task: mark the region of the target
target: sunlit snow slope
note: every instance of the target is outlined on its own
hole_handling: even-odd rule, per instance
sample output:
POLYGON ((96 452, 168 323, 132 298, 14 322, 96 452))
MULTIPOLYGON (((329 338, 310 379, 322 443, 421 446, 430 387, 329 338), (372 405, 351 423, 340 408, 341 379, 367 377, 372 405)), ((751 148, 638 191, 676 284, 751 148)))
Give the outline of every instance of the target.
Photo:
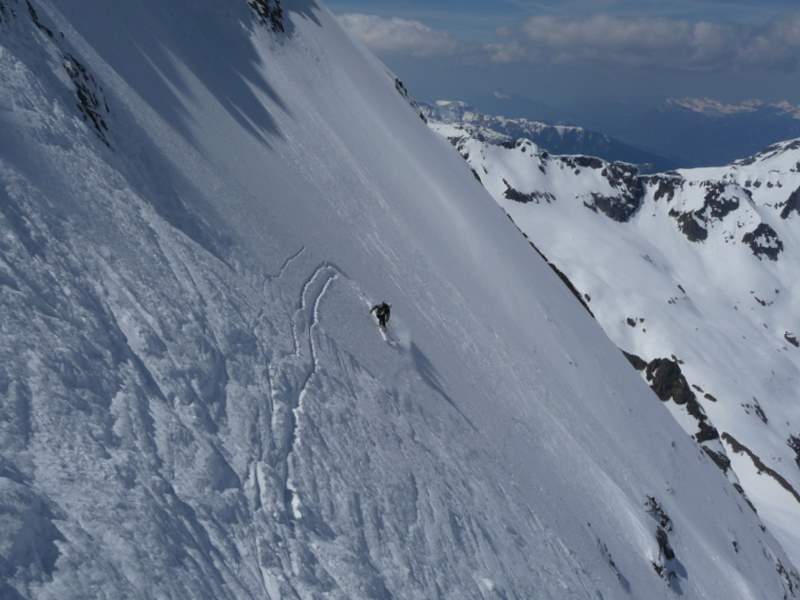
POLYGON ((740 485, 796 563, 800 562, 800 330, 797 259, 800 248, 797 226, 800 215, 800 140, 776 144, 758 155, 725 167, 688 170, 640 177, 633 166, 582 156, 552 156, 523 139, 477 137, 464 127, 432 122, 432 128, 452 140, 495 198, 546 257, 564 272, 612 339, 630 356, 687 431, 698 440, 736 485, 740 485))
POLYGON ((730 483, 677 425, 605 335, 533 251, 452 150, 424 126, 377 61, 350 41, 327 11, 312 2, 286 2, 283 15, 261 0, 0 1, 0 555, 0 598, 282 598, 587 598, 798 598, 800 580, 781 549, 730 483), (386 342, 367 313, 372 302, 384 299, 394 306, 386 342))

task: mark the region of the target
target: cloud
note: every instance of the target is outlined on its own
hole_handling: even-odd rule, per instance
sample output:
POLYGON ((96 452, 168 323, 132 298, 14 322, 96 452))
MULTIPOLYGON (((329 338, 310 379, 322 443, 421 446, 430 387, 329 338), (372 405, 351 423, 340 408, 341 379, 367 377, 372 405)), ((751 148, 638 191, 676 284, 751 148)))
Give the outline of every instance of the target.
POLYGON ((459 51, 460 43, 447 33, 435 30, 419 21, 393 17, 389 18, 373 15, 352 13, 339 15, 339 20, 343 27, 356 37, 362 40, 370 49, 380 54, 403 54, 418 57, 451 56, 459 51))
MULTIPOLYGON (((471 64, 490 63, 518 64, 523 63, 577 65, 598 65, 623 68, 668 69, 719 72, 760 69, 789 72, 800 71, 800 12, 790 12, 769 22, 756 25, 670 18, 661 16, 637 17, 602 14, 580 17, 550 16, 533 16, 516 26, 498 29, 494 39, 483 43, 459 40, 450 33, 434 29, 418 20, 354 13, 340 15, 339 20, 348 31, 377 53, 383 55, 402 55, 425 59, 440 57, 471 64)), ((601 6, 618 0, 582 0, 601 6)))
POLYGON ((519 28, 498 30, 498 41, 483 46, 490 60, 501 63, 524 62, 567 64, 608 64, 633 67, 705 70, 721 70, 743 68, 762 68, 792 70, 798 68, 798 51, 800 47, 800 15, 792 14, 764 25, 754 26, 674 19, 662 17, 623 17, 601 14, 582 18, 569 18, 554 16, 538 16, 527 19, 519 28))

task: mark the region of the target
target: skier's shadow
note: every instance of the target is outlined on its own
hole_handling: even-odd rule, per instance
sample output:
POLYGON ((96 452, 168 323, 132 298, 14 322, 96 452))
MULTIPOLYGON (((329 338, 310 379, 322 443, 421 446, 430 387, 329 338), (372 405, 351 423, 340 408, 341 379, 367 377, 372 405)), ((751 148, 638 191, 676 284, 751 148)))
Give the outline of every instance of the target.
POLYGON ((476 433, 478 429, 465 413, 461 410, 453 399, 448 394, 443 387, 438 373, 435 367, 427 357, 413 341, 410 345, 410 354, 415 367, 425 383, 441 396, 467 423, 476 433))

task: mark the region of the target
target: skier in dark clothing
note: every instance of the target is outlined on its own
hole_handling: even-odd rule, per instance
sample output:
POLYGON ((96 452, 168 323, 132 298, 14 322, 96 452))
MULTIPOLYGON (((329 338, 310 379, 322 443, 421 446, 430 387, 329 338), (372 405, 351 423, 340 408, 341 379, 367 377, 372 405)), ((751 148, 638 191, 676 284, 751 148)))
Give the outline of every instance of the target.
POLYGON ((386 325, 389 320, 391 312, 391 306, 384 302, 380 304, 375 306, 371 309, 370 313, 375 313, 379 323, 379 325, 382 329, 386 329, 386 325))

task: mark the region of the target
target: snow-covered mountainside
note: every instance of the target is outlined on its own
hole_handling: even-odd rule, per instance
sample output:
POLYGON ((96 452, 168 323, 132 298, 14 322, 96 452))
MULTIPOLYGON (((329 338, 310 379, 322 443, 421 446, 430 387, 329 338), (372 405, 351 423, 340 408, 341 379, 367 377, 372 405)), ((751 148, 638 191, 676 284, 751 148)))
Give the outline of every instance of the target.
POLYGON ((714 464, 673 421, 625 359, 477 183, 456 153, 425 127, 377 60, 343 33, 332 16, 313 1, 153 0, 0 0, 0 597, 12 599, 159 598, 390 599, 800 598, 800 579, 780 546, 714 464), (383 298, 394 306, 387 338, 383 338, 367 311, 383 298))
POLYGON ((584 156, 554 156, 540 150, 528 139, 500 143, 455 132, 451 125, 433 122, 430 126, 452 141, 488 190, 529 239, 560 270, 615 343, 623 350, 679 421, 750 500, 796 562, 800 562, 800 285, 800 139, 778 144, 753 157, 726 167, 688 170, 641 177, 633 166, 584 156))
POLYGON ((499 138, 506 141, 513 141, 520 138, 527 138, 535 143, 541 148, 555 154, 581 154, 597 156, 614 161, 623 161, 637 164, 643 172, 651 172, 675 168, 677 164, 672 161, 616 140, 604 134, 576 126, 552 125, 524 118, 512 118, 483 114, 462 101, 439 100, 433 104, 422 103, 420 107, 425 117, 432 121, 450 125, 461 130, 467 130, 471 136, 497 142, 499 138))

